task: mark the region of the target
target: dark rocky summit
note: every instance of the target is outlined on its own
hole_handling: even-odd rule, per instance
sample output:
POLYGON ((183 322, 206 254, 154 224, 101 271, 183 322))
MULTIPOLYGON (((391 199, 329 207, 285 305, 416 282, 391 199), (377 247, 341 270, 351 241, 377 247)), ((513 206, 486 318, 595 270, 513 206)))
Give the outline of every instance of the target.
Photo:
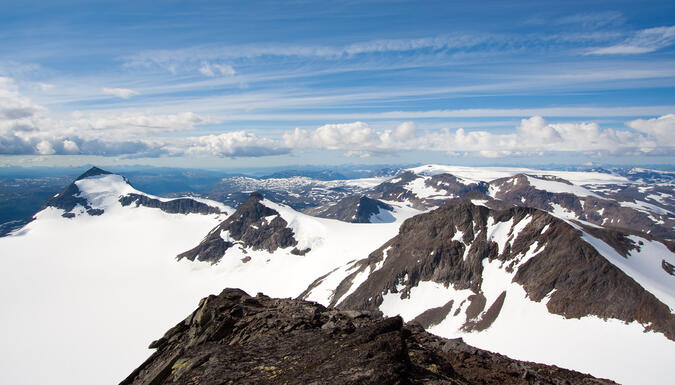
POLYGON ((610 384, 614 382, 553 366, 513 360, 505 356, 474 348, 464 343, 461 339, 449 340, 431 335, 417 325, 404 325, 400 317, 382 319, 374 313, 328 309, 316 303, 289 299, 273 299, 260 294, 253 298, 239 289, 225 289, 220 295, 204 298, 192 314, 149 346, 157 351, 119 385, 220 384, 486 384, 610 384))
POLYGON ((219 208, 200 202, 190 198, 179 198, 163 201, 143 195, 133 193, 123 196, 119 200, 123 207, 135 204, 137 208, 139 206, 143 206, 153 208, 157 208, 168 213, 177 214, 185 214, 194 213, 207 215, 208 214, 220 214, 221 212, 219 208))
MULTIPOLYGON (((372 216, 380 214, 383 212, 392 212, 394 207, 381 201, 362 195, 361 196, 355 195, 343 199, 335 204, 313 208, 304 211, 306 214, 324 218, 336 219, 341 221, 353 223, 371 223, 372 216)), ((394 220, 393 215, 390 215, 392 223, 394 220)))
MULTIPOLYGON (((259 202, 264 198, 258 193, 252 193, 246 201, 240 205, 236 211, 224 221, 209 232, 199 245, 177 256, 178 259, 186 258, 190 260, 208 261, 212 263, 218 262, 223 256, 226 250, 238 244, 250 247, 256 250, 265 250, 272 252, 280 248, 294 247, 298 243, 287 223, 276 210, 270 208, 259 202)), ((302 255, 310 250, 294 249, 293 253, 302 255)))

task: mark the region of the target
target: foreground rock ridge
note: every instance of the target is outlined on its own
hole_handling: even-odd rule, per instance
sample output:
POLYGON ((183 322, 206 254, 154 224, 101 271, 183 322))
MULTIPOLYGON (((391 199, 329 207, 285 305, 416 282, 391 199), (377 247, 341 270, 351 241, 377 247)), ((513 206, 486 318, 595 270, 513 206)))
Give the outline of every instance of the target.
POLYGON ((313 302, 288 299, 275 299, 259 294, 253 298, 240 289, 226 289, 219 294, 202 299, 197 310, 149 346, 157 351, 126 378, 120 385, 144 384, 441 384, 611 384, 615 382, 552 366, 514 360, 505 356, 471 347, 460 339, 448 340, 427 333, 418 324, 403 324, 401 317, 382 318, 373 312, 329 309, 313 302))

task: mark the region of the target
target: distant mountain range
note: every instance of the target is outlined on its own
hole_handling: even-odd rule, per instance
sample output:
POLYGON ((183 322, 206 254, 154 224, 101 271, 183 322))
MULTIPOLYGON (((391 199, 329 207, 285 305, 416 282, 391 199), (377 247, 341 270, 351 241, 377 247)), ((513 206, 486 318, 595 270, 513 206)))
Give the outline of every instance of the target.
MULTIPOLYGON (((641 383, 645 372, 653 382, 669 382, 671 358, 675 355, 675 201, 670 174, 637 169, 630 177, 613 173, 428 165, 399 171, 394 175, 345 180, 322 180, 299 176, 263 179, 226 177, 215 184, 207 195, 213 199, 192 196, 164 198, 134 189, 124 177, 93 167, 47 201, 30 222, 0 238, 1 303, 9 316, 0 317, 0 330, 13 330, 6 340, 7 349, 42 352, 54 358, 37 372, 28 370, 36 364, 21 354, 12 355, 0 372, 0 382, 14 383, 28 372, 34 382, 86 383, 119 381, 132 372, 128 380, 178 384, 186 373, 197 374, 213 365, 205 355, 227 355, 229 350, 186 350, 193 339, 199 346, 228 330, 248 330, 249 337, 229 340, 230 349, 257 348, 246 341, 262 327, 254 317, 237 326, 226 321, 231 308, 208 305, 209 318, 223 325, 204 334, 205 341, 194 339, 200 328, 194 314, 155 346, 159 351, 133 375, 132 370, 147 357, 146 343, 189 313, 198 299, 229 287, 299 300, 282 305, 285 310, 319 306, 300 301, 313 301, 336 310, 330 312, 358 311, 373 315, 362 321, 365 328, 379 316, 400 317, 410 324, 394 329, 428 342, 434 339, 417 327, 444 338, 461 338, 471 345, 522 360, 560 366, 625 383, 641 383), (36 317, 46 307, 56 317, 36 317), (75 361, 81 371, 68 370, 75 361)), ((413 366, 448 365, 465 380, 469 377, 460 370, 462 359, 419 361, 413 355, 407 359, 413 366)), ((499 374, 525 364, 490 358, 499 374)), ((558 375, 539 366, 528 384, 547 370, 551 379, 558 375)), ((265 307, 282 306, 279 301, 258 297, 265 307)), ((257 308, 251 301, 241 311, 257 308)), ((451 376, 446 369, 433 375, 451 376)), ((529 376, 515 369, 516 376, 529 376)))

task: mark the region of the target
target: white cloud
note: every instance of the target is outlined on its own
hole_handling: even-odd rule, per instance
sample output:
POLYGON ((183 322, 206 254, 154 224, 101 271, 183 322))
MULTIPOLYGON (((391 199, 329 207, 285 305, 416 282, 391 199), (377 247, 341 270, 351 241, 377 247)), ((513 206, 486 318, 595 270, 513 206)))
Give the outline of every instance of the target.
POLYGON ((69 154, 78 154, 80 151, 79 146, 74 141, 66 139, 67 140, 63 140, 63 146, 64 152, 68 153, 69 154))
MULTIPOLYGON (((605 11, 607 12, 585 13, 576 14, 560 18, 554 21, 554 24, 563 25, 568 25, 573 24, 580 25, 587 29, 597 29, 607 25, 616 24, 620 24, 624 22, 624 17, 620 12, 614 11, 605 11)), ((546 20, 542 20, 541 24, 546 24, 546 20)))
POLYGON ((191 155, 206 154, 221 157, 252 157, 276 155, 290 153, 289 149, 282 146, 276 141, 266 138, 259 137, 252 133, 244 131, 233 131, 215 135, 210 135, 188 138, 189 146, 186 153, 191 155))
POLYGON ((123 88, 103 88, 102 91, 103 93, 115 96, 119 98, 125 99, 129 99, 131 97, 139 94, 138 92, 131 89, 123 88))
POLYGON ((191 112, 184 112, 176 114, 159 114, 125 113, 120 114, 108 113, 97 113, 79 114, 79 118, 60 123, 70 131, 86 132, 90 135, 98 137, 102 134, 128 138, 146 137, 147 135, 192 130, 198 125, 213 124, 219 121, 203 117, 191 112))
POLYGON ((402 140, 411 139, 417 135, 417 128, 414 122, 408 121, 409 122, 404 122, 398 125, 395 129, 393 134, 396 139, 402 140))
POLYGON ((42 155, 51 155, 56 153, 52 145, 49 141, 45 140, 40 140, 35 146, 37 153, 41 154, 42 155))
POLYGON ((199 72, 206 76, 213 77, 218 75, 227 76, 232 76, 236 74, 236 72, 233 67, 229 65, 217 64, 211 64, 208 62, 203 62, 200 68, 199 67, 199 72))
POLYGON ((12 79, 0 77, 0 154, 37 154, 44 155, 77 154, 115 156, 119 155, 134 156, 155 156, 169 152, 168 145, 171 140, 155 136, 177 131, 192 130, 197 126, 217 122, 211 119, 205 118, 191 112, 172 114, 97 112, 73 112, 73 119, 63 120, 55 119, 50 115, 48 110, 36 104, 21 94, 12 79))
POLYGON ((376 146, 379 138, 373 129, 363 122, 353 122, 355 123, 333 124, 324 125, 311 132, 297 128, 292 132, 288 132, 283 135, 283 141, 287 146, 292 147, 327 148, 328 149, 357 149, 361 147, 369 147, 376 146))
POLYGON ((675 25, 668 27, 659 27, 640 30, 624 41, 618 44, 607 47, 593 49, 586 54, 592 55, 637 54, 647 53, 655 51, 669 46, 675 42, 675 25))
POLYGON ((522 119, 521 124, 517 127, 519 134, 523 137, 530 138, 540 143, 543 142, 550 142, 552 141, 557 142, 562 140, 558 131, 550 125, 540 116, 535 116, 528 119, 522 119))
POLYGON ((0 77, 0 119, 12 120, 16 120, 24 118, 28 118, 44 110, 41 106, 35 104, 20 94, 14 81, 10 78, 0 77))
POLYGON ((664 146, 675 147, 675 114, 668 114, 663 116, 646 120, 640 119, 631 121, 627 123, 628 126, 638 131, 645 133, 650 137, 654 139, 664 146))

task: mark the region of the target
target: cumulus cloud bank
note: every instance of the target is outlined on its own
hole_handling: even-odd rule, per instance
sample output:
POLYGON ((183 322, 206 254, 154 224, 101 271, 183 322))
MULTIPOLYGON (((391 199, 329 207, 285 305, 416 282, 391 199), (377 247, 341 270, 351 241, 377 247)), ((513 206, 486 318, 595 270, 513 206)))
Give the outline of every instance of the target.
POLYGON ((667 115, 656 119, 631 121, 627 124, 636 131, 602 128, 595 122, 552 123, 539 116, 522 119, 519 125, 512 131, 499 134, 483 130, 445 129, 420 134, 413 122, 405 122, 390 130, 378 131, 363 122, 324 125, 314 130, 306 130, 298 128, 283 135, 282 141, 288 148, 310 148, 334 150, 343 150, 349 155, 360 155, 391 151, 418 150, 443 151, 451 153, 474 153, 489 157, 564 151, 604 154, 628 152, 645 154, 671 152, 675 127, 675 115, 667 115))
POLYGON ((284 133, 282 140, 285 146, 292 148, 313 148, 335 150, 345 150, 359 153, 385 151, 396 149, 410 149, 410 146, 415 144, 417 133, 417 128, 413 122, 405 122, 390 130, 377 131, 364 122, 357 121, 352 123, 332 124, 323 125, 312 131, 296 128, 295 130, 284 133))
POLYGON ((276 141, 265 138, 261 138, 252 133, 244 131, 234 131, 216 135, 210 135, 188 138, 189 146, 187 150, 187 154, 207 154, 222 157, 240 157, 277 155, 289 153, 290 149, 283 147, 276 141))
POLYGON ((675 114, 669 114, 656 118, 646 120, 640 119, 627 123, 628 126, 638 131, 645 133, 649 137, 662 144, 660 145, 674 147, 675 145, 675 114))

